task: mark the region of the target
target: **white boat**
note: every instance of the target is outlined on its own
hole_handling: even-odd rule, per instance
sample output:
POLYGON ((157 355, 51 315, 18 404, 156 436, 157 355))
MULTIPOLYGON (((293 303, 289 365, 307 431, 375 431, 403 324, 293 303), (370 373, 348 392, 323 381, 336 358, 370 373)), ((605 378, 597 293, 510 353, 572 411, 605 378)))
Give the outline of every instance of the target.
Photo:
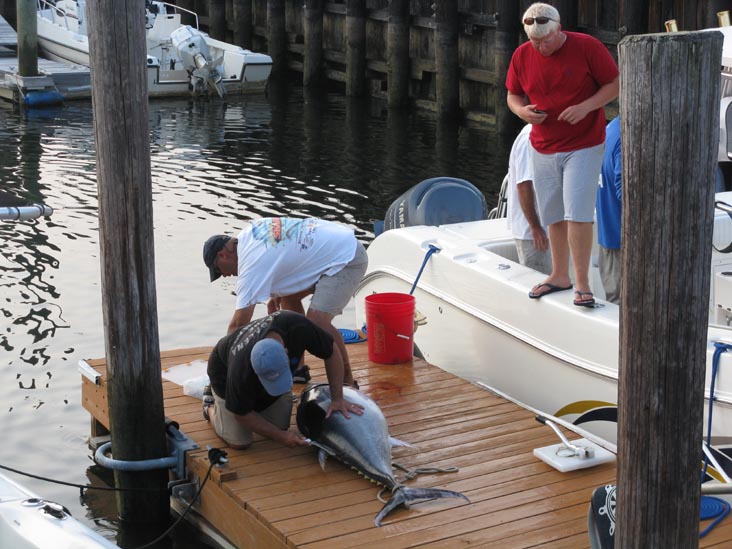
POLYGON ((70 548, 79 549, 116 549, 118 546, 74 519, 64 507, 56 503, 46 501, 0 473, 0 547, 18 549, 70 548))
MULTIPOLYGON (((268 55, 252 52, 237 46, 213 39, 198 29, 198 16, 192 12, 164 2, 146 2, 146 29, 148 93, 150 97, 184 95, 204 93, 255 93, 264 91, 271 71, 272 59, 268 55), (189 12, 195 21, 195 26, 181 25, 181 12, 189 12)), ((89 66, 89 46, 87 33, 86 0, 58 0, 55 4, 48 0, 38 0, 37 25, 39 48, 46 57, 52 60, 89 66)))
MULTIPOLYGON (((527 297, 529 290, 546 276, 519 264, 513 239, 503 218, 436 226, 415 226, 388 230, 377 237, 368 248, 369 264, 366 275, 355 295, 357 326, 365 321, 364 298, 373 293, 394 292, 409 293, 430 246, 440 249, 427 260, 414 293, 419 324, 414 334, 415 353, 429 362, 466 379, 494 389, 530 407, 574 423, 612 443, 617 439, 616 429, 619 329, 619 306, 604 301, 596 266, 592 268, 591 281, 599 306, 592 309, 573 306, 571 292, 559 292, 534 301, 527 297)), ((706 396, 708 400, 715 340, 732 342, 732 255, 714 251, 712 263, 712 281, 707 353, 706 396)), ((732 434, 732 353, 723 353, 716 382, 712 435, 716 437, 732 434)), ((732 220, 727 213, 718 210, 715 216, 714 243, 720 250, 732 242, 732 220)), ((717 199, 732 204, 732 193, 719 193, 717 199)))

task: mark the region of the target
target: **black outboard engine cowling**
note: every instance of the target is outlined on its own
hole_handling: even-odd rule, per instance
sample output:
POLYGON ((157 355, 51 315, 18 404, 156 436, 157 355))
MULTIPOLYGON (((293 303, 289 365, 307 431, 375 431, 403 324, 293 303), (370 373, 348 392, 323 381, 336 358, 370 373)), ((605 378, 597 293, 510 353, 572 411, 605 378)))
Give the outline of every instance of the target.
POLYGON ((433 226, 454 223, 482 220, 487 218, 488 210, 485 198, 480 190, 466 180, 449 177, 437 177, 422 181, 408 190, 393 202, 386 212, 384 223, 384 230, 420 225, 433 226))

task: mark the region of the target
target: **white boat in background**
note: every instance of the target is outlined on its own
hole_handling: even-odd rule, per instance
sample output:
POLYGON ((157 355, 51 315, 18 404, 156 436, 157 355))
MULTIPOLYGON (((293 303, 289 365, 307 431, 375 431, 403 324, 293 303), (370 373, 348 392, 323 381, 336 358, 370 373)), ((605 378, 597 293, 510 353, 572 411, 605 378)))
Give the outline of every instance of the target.
POLYGON ((117 545, 107 540, 72 517, 64 507, 56 503, 46 501, 0 473, 0 547, 16 549, 61 548, 88 549, 118 549, 117 545))
MULTIPOLYGON (((571 292, 559 292, 534 301, 527 297, 529 290, 546 276, 519 264, 514 242, 504 218, 434 226, 413 226, 388 230, 377 237, 368 248, 369 262, 367 273, 355 295, 357 326, 365 322, 364 297, 373 293, 394 292, 409 293, 431 245, 440 249, 427 260, 415 291, 418 325, 414 334, 415 354, 453 374, 494 389, 530 407, 574 423, 612 443, 616 441, 619 323, 619 306, 603 301, 604 292, 596 291, 597 308, 574 307, 571 292)), ((706 399, 709 393, 715 340, 732 343, 732 255, 714 252, 712 264, 712 281, 707 352, 706 399)), ((732 434, 732 353, 723 353, 716 382, 712 435, 718 439, 732 434)), ((715 216, 714 243, 720 250, 732 242, 732 218, 719 210, 715 216)), ((602 288, 596 266, 590 278, 595 291, 602 288)), ((719 193, 716 198, 732 204, 732 193, 719 193)))
MULTIPOLYGON (((198 29, 198 16, 192 12, 164 2, 146 2, 146 22, 148 92, 150 97, 173 96, 207 93, 255 93, 264 91, 271 71, 272 59, 268 55, 252 52, 237 46, 213 39, 198 29), (181 12, 191 13, 195 20, 195 27, 181 24, 181 12)), ((38 0, 37 25, 39 48, 46 57, 52 60, 89 66, 89 48, 85 10, 87 0, 59 0, 54 3, 49 0, 38 0)))

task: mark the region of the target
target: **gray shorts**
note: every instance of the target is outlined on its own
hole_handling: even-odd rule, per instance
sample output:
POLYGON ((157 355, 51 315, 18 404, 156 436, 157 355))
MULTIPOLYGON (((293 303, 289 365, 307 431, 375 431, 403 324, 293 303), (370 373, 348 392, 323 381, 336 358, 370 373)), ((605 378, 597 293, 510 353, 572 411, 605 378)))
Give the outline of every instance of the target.
POLYGON ((613 249, 605 248, 599 245, 598 264, 601 279, 606 295, 606 300, 612 303, 619 304, 621 295, 622 259, 621 249, 613 249))
POLYGON ((597 146, 563 153, 543 154, 531 148, 531 155, 534 171, 534 188, 536 195, 537 208, 543 225, 547 226, 562 221, 593 222, 597 188, 604 152, 604 143, 597 146))
POLYGON ((547 275, 551 273, 552 269, 551 254, 549 249, 543 251, 537 250, 534 246, 533 240, 515 239, 516 246, 519 260, 519 263, 547 275))
POLYGON ((368 265, 368 257, 365 249, 361 243, 357 242, 354 258, 338 272, 331 276, 323 275, 316 284, 314 293, 309 308, 335 316, 340 315, 354 294, 356 288, 363 278, 368 265))
MULTIPOLYGON (((235 414, 226 409, 225 400, 219 397, 214 393, 215 402, 213 423, 216 434, 229 444, 240 446, 247 446, 251 444, 253 439, 253 433, 238 422, 235 414)), ((274 403, 264 410, 257 413, 282 430, 289 430, 292 412, 293 399, 292 392, 287 392, 279 397, 274 403)))

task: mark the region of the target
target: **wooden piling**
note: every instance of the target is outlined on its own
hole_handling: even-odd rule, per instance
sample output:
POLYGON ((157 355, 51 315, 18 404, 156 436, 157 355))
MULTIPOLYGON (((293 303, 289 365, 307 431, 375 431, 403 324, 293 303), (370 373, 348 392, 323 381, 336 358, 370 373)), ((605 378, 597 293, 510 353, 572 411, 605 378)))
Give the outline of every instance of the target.
POLYGON ((209 0, 209 34, 215 39, 223 41, 226 41, 226 0, 209 0))
POLYGON ((181 17, 181 23, 185 25, 195 26, 195 20, 193 16, 190 12, 195 12, 196 5, 195 4, 195 0, 176 0, 176 6, 188 11, 180 11, 181 17))
POLYGON ((518 3, 514 0, 498 0, 496 4, 497 16, 497 23, 494 48, 495 56, 495 68, 497 79, 495 97, 495 109, 496 129, 502 134, 516 134, 518 127, 518 119, 508 108, 505 98, 507 93, 505 83, 506 76, 513 53, 518 45, 518 36, 523 30, 520 19, 521 14, 518 3))
POLYGON ((346 9, 345 33, 346 39, 346 96, 359 96, 364 93, 366 74, 366 0, 346 0, 346 9))
POLYGON ((714 194, 720 100, 721 33, 707 32, 628 36, 619 43, 621 82, 620 104, 623 152, 622 287, 618 408, 619 438, 616 547, 697 547, 700 500, 700 474, 703 408, 714 194))
POLYGON ((433 5, 436 23, 434 41, 435 56, 437 112, 439 116, 452 116, 456 114, 459 108, 459 92, 460 72, 458 52, 458 5, 454 0, 434 0, 433 5))
POLYGON ((273 62, 271 76, 276 77, 282 76, 287 71, 287 42, 285 12, 285 0, 267 0, 267 29, 268 53, 273 62))
POLYGON ((37 20, 37 8, 35 0, 17 0, 17 29, 18 51, 18 74, 21 76, 30 77, 38 75, 37 20))
POLYGON ((620 30, 621 36, 642 33, 647 28, 648 14, 648 0, 621 0, 618 5, 619 14, 620 30))
POLYGON ((578 0, 554 0, 551 4, 557 9, 560 15, 562 29, 569 31, 577 31, 578 0))
POLYGON ((246 49, 252 49, 253 21, 252 0, 233 0, 233 7, 234 43, 246 49))
MULTIPOLYGON (((146 45, 143 2, 129 2, 126 9, 119 9, 118 0, 97 0, 88 4, 92 99, 97 155, 97 174, 102 282, 102 302, 109 386, 108 395, 113 457, 120 460, 157 459, 168 456, 164 432, 163 401, 156 301, 147 85, 145 59, 146 45)), ((116 486, 129 491, 116 492, 121 520, 140 523, 165 521, 169 518, 168 473, 165 469, 140 473, 115 471, 116 486)))
POLYGON ((303 86, 316 86, 322 83, 323 32, 323 0, 306 0, 304 6, 303 23, 304 45, 303 74, 303 86))
POLYGON ((387 40, 387 85, 388 105, 393 108, 406 106, 409 96, 410 69, 409 46, 410 6, 409 0, 391 0, 388 7, 387 40))

